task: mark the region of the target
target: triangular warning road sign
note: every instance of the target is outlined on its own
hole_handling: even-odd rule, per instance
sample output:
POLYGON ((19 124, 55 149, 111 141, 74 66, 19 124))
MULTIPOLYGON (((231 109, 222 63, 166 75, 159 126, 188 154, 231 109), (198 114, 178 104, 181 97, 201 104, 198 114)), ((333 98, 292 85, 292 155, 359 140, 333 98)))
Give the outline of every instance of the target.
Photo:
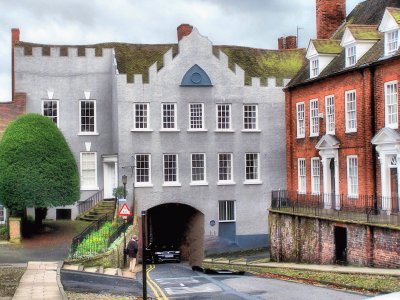
POLYGON ((118 216, 131 216, 132 214, 131 210, 129 208, 125 202, 122 207, 120 209, 118 213, 118 216))

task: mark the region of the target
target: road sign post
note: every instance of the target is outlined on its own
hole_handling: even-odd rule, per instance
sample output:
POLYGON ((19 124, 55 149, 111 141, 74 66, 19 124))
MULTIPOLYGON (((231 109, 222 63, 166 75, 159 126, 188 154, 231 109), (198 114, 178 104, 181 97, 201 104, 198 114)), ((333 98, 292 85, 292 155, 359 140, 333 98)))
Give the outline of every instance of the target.
MULTIPOLYGON (((124 227, 126 227, 127 217, 132 215, 133 214, 125 202, 119 210, 118 215, 118 216, 123 218, 124 220, 124 227)), ((123 255, 123 259, 124 267, 126 267, 127 255, 126 255, 124 250, 126 247, 126 235, 125 231, 127 230, 124 230, 124 240, 123 255)))

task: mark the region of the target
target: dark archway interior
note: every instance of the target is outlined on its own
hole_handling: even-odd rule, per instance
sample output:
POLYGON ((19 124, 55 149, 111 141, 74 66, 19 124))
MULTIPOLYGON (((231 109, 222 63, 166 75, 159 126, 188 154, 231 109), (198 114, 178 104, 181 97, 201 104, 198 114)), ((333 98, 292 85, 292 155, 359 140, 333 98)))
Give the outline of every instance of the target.
POLYGON ((172 245, 181 250, 183 260, 198 261, 202 257, 204 234, 204 216, 202 213, 190 206, 182 204, 165 204, 154 207, 148 210, 148 237, 150 242, 160 245, 172 245))

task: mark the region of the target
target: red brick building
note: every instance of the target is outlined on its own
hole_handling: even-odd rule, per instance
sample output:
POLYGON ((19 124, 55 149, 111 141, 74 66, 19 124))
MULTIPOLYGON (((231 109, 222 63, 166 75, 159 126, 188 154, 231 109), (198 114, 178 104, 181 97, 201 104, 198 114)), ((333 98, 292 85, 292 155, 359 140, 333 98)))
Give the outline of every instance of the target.
POLYGON ((383 230, 379 227, 389 223, 399 225, 400 142, 398 96, 398 85, 400 74, 399 32, 400 26, 400 1, 386 0, 368 0, 358 4, 349 16, 345 17, 345 0, 316 0, 317 38, 310 41, 307 51, 305 65, 286 87, 287 192, 278 191, 273 199, 272 210, 290 206, 294 211, 313 214, 313 218, 277 214, 271 218, 271 255, 276 259, 329 263, 340 260, 356 264, 390 267, 399 267, 400 230, 383 230), (304 238, 295 232, 303 230, 302 225, 310 227, 309 236, 304 238), (333 221, 321 221, 321 213, 333 221), (360 219, 363 225, 354 225, 360 219))

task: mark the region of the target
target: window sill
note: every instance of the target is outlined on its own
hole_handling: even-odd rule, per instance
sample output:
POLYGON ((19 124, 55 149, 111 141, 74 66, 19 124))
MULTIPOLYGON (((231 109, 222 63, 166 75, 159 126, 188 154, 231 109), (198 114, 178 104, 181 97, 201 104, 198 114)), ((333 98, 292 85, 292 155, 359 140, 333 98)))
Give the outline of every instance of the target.
POLYGON ((99 189, 99 187, 97 186, 83 186, 85 187, 81 187, 80 190, 83 191, 98 191, 99 189))
POLYGON ((262 184, 262 181, 260 180, 254 180, 250 181, 251 180, 247 181, 244 181, 243 184, 248 185, 258 185, 262 184))
POLYGON ((351 130, 346 130, 345 132, 346 134, 351 133, 357 133, 357 132, 356 128, 355 130, 353 129, 351 130))
POLYGON ((131 129, 131 132, 153 132, 153 129, 131 129))
POLYGON ((178 129, 161 129, 158 131, 163 132, 180 132, 180 130, 178 129))
POLYGON ((191 181, 190 186, 208 186, 208 182, 202 181, 200 182, 192 182, 191 181))
POLYGON ((327 130, 326 134, 335 135, 335 131, 331 132, 328 132, 327 130))
POLYGON ((257 129, 244 129, 242 130, 241 131, 241 132, 250 133, 261 133, 261 130, 257 129))
POLYGON ((217 184, 217 186, 223 186, 236 185, 236 182, 232 181, 218 181, 217 184))
POLYGON ((173 183, 165 183, 161 185, 164 187, 181 187, 181 183, 179 182, 175 182, 173 183))
POLYGON ((398 124, 385 124, 385 127, 393 129, 398 129, 398 127, 399 129, 398 124))
POLYGON ((353 195, 355 194, 351 195, 347 195, 347 199, 348 198, 356 200, 360 197, 357 195, 353 195))
POLYGON ((315 137, 319 137, 319 134, 310 134, 309 138, 310 137, 311 138, 315 137))
POLYGON ((79 131, 78 136, 97 136, 100 134, 97 132, 80 132, 79 131))
POLYGON ((236 222, 236 220, 219 220, 219 223, 231 223, 236 222))
POLYGON ((135 183, 135 188, 138 187, 146 187, 144 188, 149 187, 153 187, 153 184, 151 183, 135 183))
POLYGON ((296 139, 304 139, 306 137, 304 136, 296 136, 296 139))
POLYGON ((208 132, 208 130, 206 129, 197 129, 199 130, 193 129, 188 129, 187 132, 208 132))
POLYGON ((236 131, 232 130, 214 130, 214 132, 221 133, 233 133, 236 131))

